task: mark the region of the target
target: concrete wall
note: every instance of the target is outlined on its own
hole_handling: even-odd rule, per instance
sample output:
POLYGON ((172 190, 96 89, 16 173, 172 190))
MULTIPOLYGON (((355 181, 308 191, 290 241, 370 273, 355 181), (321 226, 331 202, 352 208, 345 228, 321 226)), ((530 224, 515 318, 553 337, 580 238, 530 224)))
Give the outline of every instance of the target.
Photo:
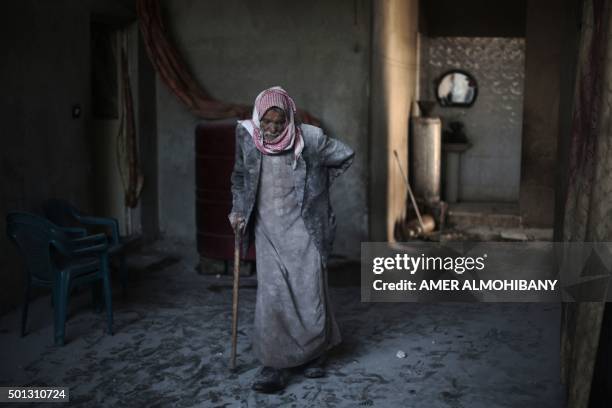
POLYGON ((139 126, 138 130, 140 151, 140 162, 144 179, 140 202, 142 234, 149 241, 157 239, 159 235, 159 214, 158 169, 157 123, 156 88, 156 73, 146 54, 146 49, 141 37, 139 37, 138 52, 139 69, 138 76, 138 95, 133 97, 139 101, 139 109, 136 113, 139 126))
POLYGON ((519 38, 474 37, 435 37, 421 39, 421 50, 420 99, 436 100, 436 83, 440 76, 452 69, 462 69, 472 75, 478 84, 478 96, 473 106, 466 108, 436 106, 432 114, 441 117, 445 129, 451 121, 461 121, 465 126, 465 134, 473 146, 462 155, 459 179, 459 201, 470 201, 517 202, 519 197, 523 103, 524 67, 525 61, 524 40, 519 38))
MULTIPOLYGON (((351 257, 359 257, 361 241, 367 238, 367 209, 366 202, 369 57, 371 7, 368 0, 343 1, 285 2, 278 1, 252 2, 247 0, 181 1, 163 2, 165 22, 174 41, 196 78, 213 96, 222 100, 250 104, 262 89, 276 85, 282 85, 295 100, 297 105, 320 118, 329 135, 347 142, 357 153, 353 167, 333 185, 332 200, 338 219, 338 231, 334 252, 351 257)), ((163 84, 158 83, 157 90, 158 103, 160 227, 166 236, 194 244, 196 235, 195 208, 194 129, 199 120, 178 103, 163 84)))
POLYGON ((396 149, 405 172, 408 168, 408 132, 410 109, 415 94, 417 74, 417 50, 418 0, 375 0, 373 4, 372 63, 372 78, 370 138, 370 182, 369 189, 370 211, 370 241, 394 241, 394 227, 397 222, 401 222, 405 216, 407 190, 393 154, 396 149))
POLYGON ((529 0, 527 11, 524 115, 520 203, 520 209, 525 225, 532 226, 553 226, 554 210, 557 151, 557 140, 559 132, 559 103, 562 86, 568 86, 567 82, 561 84, 561 74, 563 67, 562 55, 565 45, 563 38, 563 31, 567 3, 553 0, 529 0))
POLYGON ((8 242, 5 233, 5 213, 11 210, 39 211, 44 200, 53 196, 65 198, 87 210, 92 208, 92 190, 90 181, 92 176, 90 136, 87 131, 90 95, 89 46, 89 18, 92 13, 113 13, 118 16, 133 15, 133 10, 119 2, 79 2, 63 0, 53 2, 26 0, 5 3, 0 18, 0 46, 3 51, 3 60, 0 66, 0 76, 2 83, 0 119, 2 124, 0 158, 0 314, 21 301, 23 277, 20 260, 13 245, 8 242), (79 103, 83 111, 81 118, 73 119, 71 115, 72 107, 79 103))

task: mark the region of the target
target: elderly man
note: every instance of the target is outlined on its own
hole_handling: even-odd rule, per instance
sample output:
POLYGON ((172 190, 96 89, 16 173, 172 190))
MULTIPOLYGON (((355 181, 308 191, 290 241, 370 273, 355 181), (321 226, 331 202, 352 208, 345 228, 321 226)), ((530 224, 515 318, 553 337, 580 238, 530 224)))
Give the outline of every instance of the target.
POLYGON ((233 208, 229 216, 230 222, 237 233, 248 232, 255 237, 258 287, 255 313, 253 345, 257 357, 263 366, 252 386, 255 391, 272 392, 285 388, 285 368, 304 366, 304 375, 312 378, 324 376, 323 365, 326 352, 341 341, 339 330, 330 306, 327 283, 326 264, 332 245, 335 228, 335 218, 330 205, 328 188, 333 180, 350 166, 355 153, 344 144, 326 136, 320 128, 297 123, 295 102, 281 87, 275 87, 263 91, 256 97, 252 119, 239 122, 236 129, 236 144, 235 165, 232 177, 233 208))

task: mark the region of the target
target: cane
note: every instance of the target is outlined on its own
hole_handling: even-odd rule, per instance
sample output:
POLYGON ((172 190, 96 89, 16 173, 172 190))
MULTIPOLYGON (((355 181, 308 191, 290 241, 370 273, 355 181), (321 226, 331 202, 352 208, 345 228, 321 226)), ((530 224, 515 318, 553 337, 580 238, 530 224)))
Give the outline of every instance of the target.
POLYGON ((239 288, 240 266, 240 260, 241 238, 242 232, 240 228, 236 228, 235 234, 234 253, 234 269, 233 294, 232 317, 232 345, 230 366, 232 370, 235 369, 236 361, 237 337, 238 313, 238 294, 239 288))

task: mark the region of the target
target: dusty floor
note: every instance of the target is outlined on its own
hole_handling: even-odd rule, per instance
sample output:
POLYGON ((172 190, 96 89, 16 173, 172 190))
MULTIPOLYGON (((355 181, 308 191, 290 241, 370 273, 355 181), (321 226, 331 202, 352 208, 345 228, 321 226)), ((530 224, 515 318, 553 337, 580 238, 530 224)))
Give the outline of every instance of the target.
MULTIPOLYGON (((243 407, 266 406, 350 407, 363 406, 388 407, 483 407, 562 408, 564 390, 559 382, 559 306, 550 304, 361 304, 358 286, 333 287, 332 294, 344 341, 330 362, 327 378, 311 380, 294 373, 286 390, 276 395, 261 395, 250 391, 250 384, 259 366, 250 353, 249 337, 256 289, 253 278, 244 278, 241 297, 238 371, 232 374, 228 369, 231 309, 231 281, 225 276, 199 275, 195 268, 197 257, 177 254, 176 247, 160 244, 131 260, 131 292, 125 301, 118 292, 114 297, 115 336, 104 334, 104 315, 92 312, 88 289, 74 295, 67 325, 67 345, 58 348, 52 345, 52 315, 49 296, 39 297, 31 306, 28 336, 18 337, 19 310, 0 318, 0 386, 69 386, 71 398, 70 406, 157 407, 243 407), (399 350, 406 352, 405 359, 395 356, 399 350)), ((335 276, 354 277, 359 275, 358 264, 337 271, 335 276)), ((222 268, 212 263, 211 268, 222 268)))

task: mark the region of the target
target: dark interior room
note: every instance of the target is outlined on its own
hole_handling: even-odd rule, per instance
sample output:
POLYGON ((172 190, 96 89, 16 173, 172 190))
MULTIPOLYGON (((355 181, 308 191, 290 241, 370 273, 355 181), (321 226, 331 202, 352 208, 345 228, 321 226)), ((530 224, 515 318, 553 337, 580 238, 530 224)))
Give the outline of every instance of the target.
POLYGON ((606 0, 354 0, 279 1, 217 0, 22 0, 3 3, 0 43, 3 49, 0 169, 0 402, 12 406, 46 406, 46 401, 85 407, 349 407, 491 408, 496 407, 604 408, 612 406, 612 247, 612 158, 612 4, 606 0))

